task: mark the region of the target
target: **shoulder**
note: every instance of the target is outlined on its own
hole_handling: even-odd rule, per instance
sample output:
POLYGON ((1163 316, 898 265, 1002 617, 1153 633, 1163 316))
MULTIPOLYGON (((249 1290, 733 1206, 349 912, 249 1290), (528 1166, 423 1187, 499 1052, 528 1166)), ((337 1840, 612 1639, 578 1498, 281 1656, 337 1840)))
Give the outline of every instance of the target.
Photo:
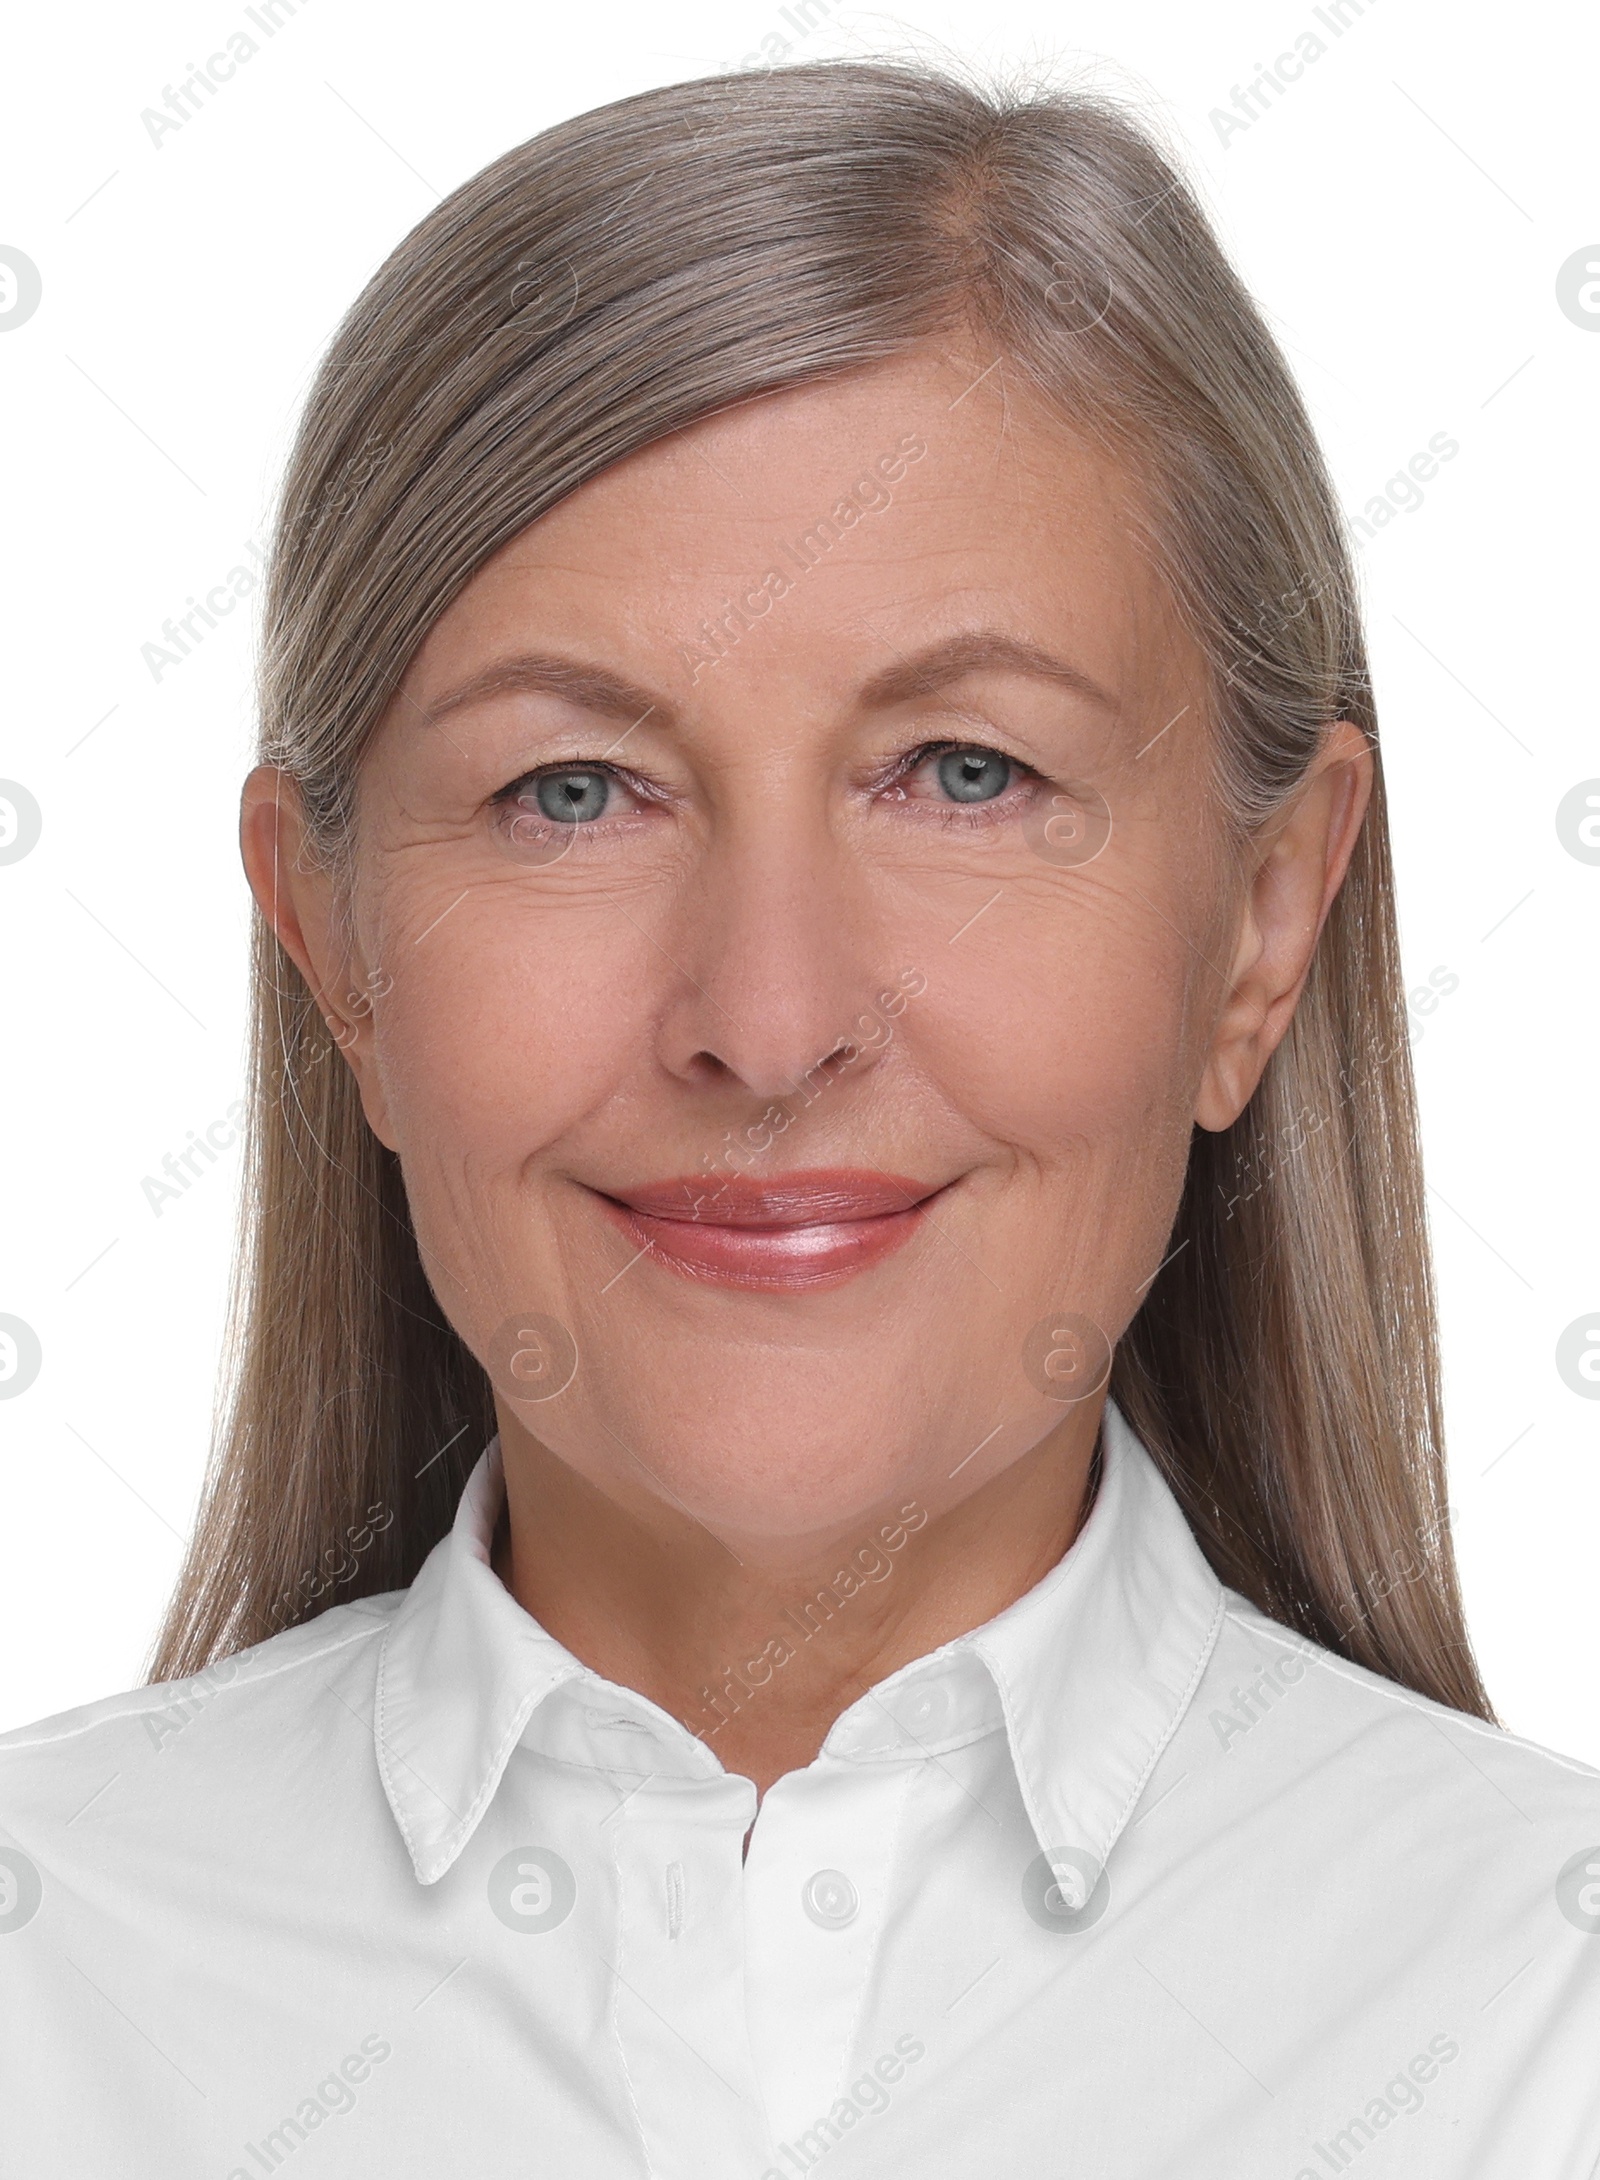
POLYGON ((1463 1817, 1476 1805, 1486 1814, 1551 1824, 1576 1823, 1600 1840, 1600 1769, 1439 1702, 1351 1661, 1272 1620, 1233 1590, 1224 1590, 1222 1626, 1197 1706, 1220 1749, 1229 1751, 1257 1738, 1297 1762, 1322 1760, 1334 1766, 1352 1794, 1385 1782, 1391 1791, 1437 1795, 1463 1817))
POLYGON ((196 1762, 236 1763, 241 1755, 294 1741, 316 1699, 350 1677, 372 1679, 380 1640, 406 1592, 394 1591, 341 1605, 186 1677, 120 1692, 0 1734, 0 1810, 7 1825, 25 1827, 31 1814, 59 1822, 65 1804, 80 1788, 85 1798, 128 1771, 143 1774, 154 1758, 173 1783, 196 1762))

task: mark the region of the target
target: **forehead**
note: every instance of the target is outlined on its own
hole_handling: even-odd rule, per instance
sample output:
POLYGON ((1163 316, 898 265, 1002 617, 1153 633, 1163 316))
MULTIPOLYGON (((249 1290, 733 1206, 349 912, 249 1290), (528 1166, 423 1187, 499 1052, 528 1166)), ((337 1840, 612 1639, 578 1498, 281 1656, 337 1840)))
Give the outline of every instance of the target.
POLYGON ((408 694, 424 704, 464 674, 533 637, 648 669, 675 701, 710 687, 694 662, 715 655, 717 696, 776 676, 834 703, 910 650, 981 625, 1066 655, 1123 703, 1182 682, 1194 663, 1142 541, 1145 501, 1138 477, 1109 447, 1052 411, 1006 360, 931 346, 841 378, 757 396, 644 448, 588 481, 495 554, 435 625, 408 675, 408 694))

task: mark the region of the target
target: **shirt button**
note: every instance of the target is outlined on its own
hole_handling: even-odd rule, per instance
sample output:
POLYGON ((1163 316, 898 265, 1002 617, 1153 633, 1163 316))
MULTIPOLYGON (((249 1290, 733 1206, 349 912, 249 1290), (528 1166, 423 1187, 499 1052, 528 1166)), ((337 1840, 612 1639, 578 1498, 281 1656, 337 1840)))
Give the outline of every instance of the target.
POLYGON ((824 1928, 840 1928, 853 1921, 859 1910, 859 1896, 849 1878, 837 1870, 822 1870, 813 1874, 802 1887, 802 1903, 807 1914, 813 1922, 824 1928))

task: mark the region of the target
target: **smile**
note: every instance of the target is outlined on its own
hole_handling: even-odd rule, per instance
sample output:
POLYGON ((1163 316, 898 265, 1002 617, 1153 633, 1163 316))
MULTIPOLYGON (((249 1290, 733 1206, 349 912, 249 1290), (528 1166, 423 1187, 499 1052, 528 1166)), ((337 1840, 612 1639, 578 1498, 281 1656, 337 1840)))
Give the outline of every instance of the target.
POLYGON ((818 1169, 756 1181, 747 1176, 687 1176, 609 1194, 595 1191, 604 1208, 635 1245, 685 1277, 721 1285, 793 1292, 840 1284, 903 1246, 921 1226, 927 1206, 943 1189, 904 1176, 863 1169, 818 1169))

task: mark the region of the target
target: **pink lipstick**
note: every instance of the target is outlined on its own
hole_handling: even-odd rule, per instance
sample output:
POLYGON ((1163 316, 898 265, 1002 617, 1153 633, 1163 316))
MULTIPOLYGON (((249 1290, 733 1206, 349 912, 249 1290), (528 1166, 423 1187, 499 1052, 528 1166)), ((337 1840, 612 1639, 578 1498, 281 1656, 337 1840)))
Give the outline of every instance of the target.
POLYGON ((837 1284, 884 1258, 911 1238, 940 1188, 908 1177, 868 1169, 816 1168, 756 1180, 748 1175, 688 1176, 600 1194, 607 1211, 638 1247, 686 1277, 724 1285, 794 1292, 837 1284))

